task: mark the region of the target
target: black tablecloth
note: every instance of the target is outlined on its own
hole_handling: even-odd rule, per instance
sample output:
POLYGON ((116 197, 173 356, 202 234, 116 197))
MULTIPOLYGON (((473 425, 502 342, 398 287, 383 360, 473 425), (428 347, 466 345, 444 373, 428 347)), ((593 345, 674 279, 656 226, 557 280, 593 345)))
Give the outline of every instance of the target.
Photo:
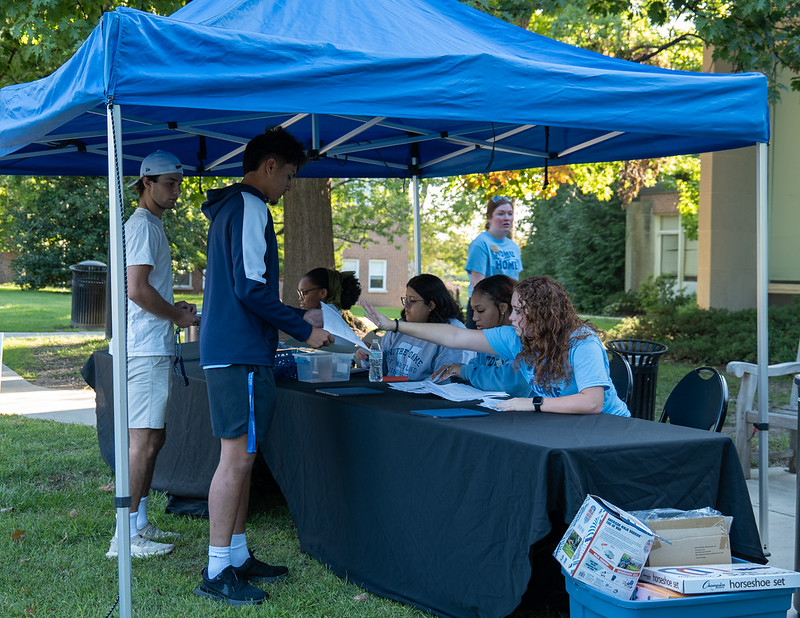
MULTIPOLYGON (((409 409, 463 406, 431 397, 400 394, 383 385, 370 385, 361 375, 350 382, 384 390, 381 395, 336 398, 314 392, 322 385, 291 382, 280 384, 276 411, 269 429, 268 445, 261 445, 265 458, 287 501, 298 530, 301 549, 343 576, 379 595, 393 598, 445 616, 505 616, 517 607, 531 580, 530 548, 550 535, 561 534, 589 492, 627 510, 669 507, 688 509, 710 506, 735 519, 731 532, 732 552, 739 557, 765 563, 746 485, 733 443, 728 436, 643 420, 614 417, 492 412, 486 417, 439 419, 410 415, 409 409)), ((202 371, 197 366, 197 347, 184 346, 190 387, 171 387, 167 440, 158 461, 152 487, 180 495, 206 495, 219 453, 218 441, 211 437, 202 371)), ((110 436, 110 357, 104 353, 94 354, 100 448, 106 460, 113 459, 113 430, 110 436)))

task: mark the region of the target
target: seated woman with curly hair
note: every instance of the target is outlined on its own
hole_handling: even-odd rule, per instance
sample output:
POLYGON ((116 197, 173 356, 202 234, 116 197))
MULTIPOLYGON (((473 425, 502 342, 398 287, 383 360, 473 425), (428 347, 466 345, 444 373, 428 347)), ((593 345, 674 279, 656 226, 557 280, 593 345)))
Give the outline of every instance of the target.
POLYGON ((362 302, 367 316, 380 328, 413 336, 436 343, 495 355, 513 362, 526 377, 531 386, 531 397, 516 397, 500 402, 497 408, 509 411, 527 411, 570 414, 606 414, 631 416, 625 404, 618 396, 610 378, 608 359, 597 329, 577 315, 564 288, 551 278, 541 276, 528 278, 516 285, 511 301, 511 326, 482 330, 459 329, 445 324, 422 324, 396 321, 379 314, 368 302, 362 302))

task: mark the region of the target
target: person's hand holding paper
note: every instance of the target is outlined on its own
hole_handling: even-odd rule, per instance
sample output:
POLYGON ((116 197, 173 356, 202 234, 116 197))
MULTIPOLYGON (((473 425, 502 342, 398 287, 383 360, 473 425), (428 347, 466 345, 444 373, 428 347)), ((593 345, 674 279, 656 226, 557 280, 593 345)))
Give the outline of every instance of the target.
POLYGON ((323 302, 320 302, 323 319, 323 328, 334 336, 334 345, 342 345, 346 346, 350 344, 355 345, 366 350, 370 349, 360 339, 347 324, 341 316, 337 309, 323 302))

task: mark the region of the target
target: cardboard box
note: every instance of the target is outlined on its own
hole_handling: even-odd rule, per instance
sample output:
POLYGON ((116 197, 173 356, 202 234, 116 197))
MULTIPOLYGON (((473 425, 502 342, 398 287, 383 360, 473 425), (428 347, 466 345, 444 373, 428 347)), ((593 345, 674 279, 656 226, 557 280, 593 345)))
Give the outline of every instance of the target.
POLYGON ((687 596, 683 594, 658 585, 645 582, 640 580, 637 584, 631 600, 636 601, 647 601, 674 598, 681 598, 687 596))
POLYGON ((645 567, 641 574, 642 581, 652 583, 686 594, 706 594, 728 592, 749 592, 761 590, 784 589, 794 589, 800 587, 800 573, 758 564, 744 562, 730 564, 659 567, 645 567))
POLYGON ((621 599, 630 600, 642 569, 647 559, 653 540, 653 532, 635 517, 595 496, 588 495, 554 552, 554 556, 568 575, 607 595, 621 599))
POLYGON ((723 516, 712 517, 686 518, 654 520, 645 522, 657 536, 648 558, 647 566, 679 566, 712 564, 727 564, 731 562, 730 546, 727 526, 723 516))

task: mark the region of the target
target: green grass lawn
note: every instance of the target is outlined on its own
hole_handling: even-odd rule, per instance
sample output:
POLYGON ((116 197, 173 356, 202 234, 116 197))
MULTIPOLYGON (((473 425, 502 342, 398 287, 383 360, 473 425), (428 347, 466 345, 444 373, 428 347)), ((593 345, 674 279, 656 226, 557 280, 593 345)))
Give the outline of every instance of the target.
MULTIPOLYGON (((117 561, 104 557, 114 530, 113 474, 100 457, 95 428, 12 416, 0 416, 0 565, 0 604, 2 616, 106 616, 114 604, 118 589, 117 561)), ((266 558, 290 567, 288 579, 266 587, 272 597, 263 606, 236 609, 194 596, 193 591, 200 581, 200 571, 205 566, 208 543, 208 522, 204 519, 164 514, 165 495, 153 493, 149 510, 156 525, 182 534, 172 555, 133 561, 132 578, 133 616, 200 616, 361 617, 419 617, 428 615, 409 606, 372 595, 336 575, 300 551, 296 530, 280 493, 254 496, 248 530, 248 544, 266 558)))
POLYGON ((78 330, 70 326, 71 308, 71 292, 67 290, 48 289, 44 291, 36 291, 24 290, 9 284, 1 284, 0 289, 0 332, 44 332, 78 330))

